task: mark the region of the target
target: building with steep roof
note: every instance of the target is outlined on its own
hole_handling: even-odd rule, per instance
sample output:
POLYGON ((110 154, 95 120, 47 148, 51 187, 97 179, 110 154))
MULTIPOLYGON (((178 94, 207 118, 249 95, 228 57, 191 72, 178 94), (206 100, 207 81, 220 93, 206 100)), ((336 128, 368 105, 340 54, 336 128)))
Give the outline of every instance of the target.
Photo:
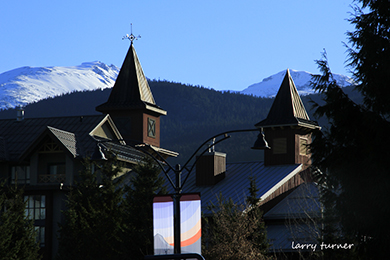
POLYGON ((255 126, 264 131, 266 140, 271 148, 264 153, 264 161, 233 163, 226 163, 226 154, 219 152, 208 152, 199 159, 194 168, 194 172, 190 174, 184 169, 182 178, 187 181, 183 187, 183 193, 200 193, 202 204, 202 212, 206 215, 211 213, 207 206, 213 204, 218 206, 218 198, 221 194, 225 198, 231 198, 235 203, 245 205, 249 192, 250 178, 254 178, 256 185, 259 190, 257 195, 261 200, 259 205, 263 211, 271 246, 270 251, 280 256, 287 255, 292 256, 300 251, 291 249, 291 241, 310 241, 303 233, 298 234, 296 231, 306 227, 306 223, 294 222, 298 217, 305 222, 307 208, 301 208, 301 204, 305 204, 311 199, 311 209, 310 216, 315 220, 318 216, 318 193, 315 193, 316 187, 311 181, 310 166, 310 154, 307 149, 307 145, 311 142, 311 131, 320 128, 317 122, 310 120, 288 69, 266 119, 259 122, 255 126), (293 221, 297 226, 289 226, 293 221))
POLYGON ((133 45, 131 44, 115 84, 107 101, 96 108, 103 115, 41 118, 24 118, 23 110, 18 107, 16 119, 0 119, 0 180, 6 179, 10 185, 18 184, 23 186, 27 203, 26 211, 34 222, 40 243, 43 259, 54 259, 58 248, 58 223, 62 222, 61 211, 65 209, 66 194, 70 186, 74 185, 74 181, 83 166, 82 162, 84 158, 99 156, 104 157, 104 152, 108 150, 114 152, 119 160, 126 164, 125 170, 129 170, 143 159, 145 154, 126 144, 147 144, 166 158, 178 154, 160 147, 160 116, 168 113, 156 104, 146 78, 144 74, 133 45))
POLYGON ((127 163, 128 167, 139 162, 143 158, 143 154, 135 149, 109 141, 122 138, 113 121, 109 115, 99 115, 95 116, 82 116, 39 118, 26 118, 22 120, 10 119, 0 120, 1 155, 0 160, 0 179, 6 179, 11 186, 17 184, 24 187, 24 195, 27 202, 27 211, 34 223, 38 232, 43 259, 52 259, 57 249, 57 237, 58 225, 61 221, 61 211, 65 209, 66 194, 69 187, 73 185, 78 173, 82 168, 83 158, 91 157, 99 145, 98 140, 107 140, 103 145, 112 149, 123 162, 127 163))
MULTIPOLYGON (((57 251, 57 223, 61 221, 61 212, 64 208, 67 187, 74 184, 74 180, 82 166, 81 159, 109 149, 115 151, 119 159, 127 164, 129 168, 140 161, 144 154, 125 144, 146 144, 164 157, 177 156, 178 154, 160 147, 160 116, 168 114, 155 101, 132 43, 131 43, 116 81, 106 102, 95 108, 104 114, 95 116, 23 119, 21 109, 17 119, 0 120, 0 179, 8 179, 10 184, 25 185, 25 195, 28 202, 26 210, 34 221, 37 228, 44 259, 51 259, 57 251)), ((300 197, 293 193, 309 181, 310 174, 308 168, 311 159, 306 146, 311 142, 310 131, 319 128, 318 124, 310 119, 301 100, 288 70, 267 118, 254 125, 263 130, 271 148, 265 151, 264 161, 236 163, 226 163, 226 153, 211 151, 199 159, 195 167, 195 172, 187 176, 188 172, 183 171, 183 178, 186 182, 182 193, 200 193, 202 198, 202 209, 204 213, 211 213, 206 209, 209 203, 215 203, 220 192, 226 198, 231 198, 237 203, 244 204, 248 193, 249 177, 255 178, 265 215, 274 224, 277 217, 285 218, 288 202, 300 197)), ((285 235, 282 242, 279 235, 280 225, 274 225, 275 229, 267 229, 275 245, 289 245, 285 235)), ((273 247, 273 249, 286 249, 273 247)))
POLYGON ((301 164, 306 168, 310 165, 310 154, 306 146, 311 143, 311 136, 310 132, 315 129, 320 129, 318 123, 310 119, 305 108, 292 79, 288 68, 286 74, 282 82, 279 90, 272 105, 267 118, 254 125, 258 128, 262 128, 272 149, 265 151, 264 160, 266 165, 292 164, 296 163, 301 164))
POLYGON ((110 95, 108 101, 96 107, 96 110, 106 114, 110 114, 116 123, 119 129, 123 134, 124 139, 140 141, 142 143, 146 143, 156 147, 160 147, 160 116, 168 113, 158 106, 155 101, 147 80, 144 74, 132 42, 110 95))
POLYGON ((308 168, 310 164, 310 154, 307 149, 307 145, 311 143, 311 136, 310 131, 319 128, 317 122, 311 121, 308 115, 288 69, 266 119, 265 119, 254 125, 264 131, 266 139, 271 149, 265 149, 264 157, 264 161, 253 162, 234 163, 226 164, 226 154, 218 152, 211 152, 207 153, 199 160, 195 168, 196 174, 192 174, 188 179, 188 187, 182 191, 187 192, 202 191, 207 197, 206 201, 214 197, 208 193, 217 193, 220 191, 228 197, 236 197, 241 196, 240 203, 248 192, 243 192, 243 188, 248 183, 247 178, 251 175, 258 178, 258 184, 260 188, 260 192, 259 196, 264 204, 269 201, 309 180, 310 176, 308 168))

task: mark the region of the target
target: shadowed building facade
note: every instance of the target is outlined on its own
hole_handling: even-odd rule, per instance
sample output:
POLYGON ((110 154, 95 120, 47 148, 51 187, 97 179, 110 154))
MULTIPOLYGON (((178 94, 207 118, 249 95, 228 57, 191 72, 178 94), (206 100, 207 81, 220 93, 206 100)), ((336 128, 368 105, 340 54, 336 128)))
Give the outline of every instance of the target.
POLYGON ((100 115, 94 115, 41 118, 24 118, 22 109, 18 108, 18 116, 13 119, 0 119, 0 181, 6 180, 9 185, 17 184, 24 188, 24 195, 27 202, 26 209, 29 218, 33 220, 38 234, 37 240, 40 244, 40 251, 44 259, 54 259, 58 248, 58 225, 62 220, 62 211, 66 209, 66 195, 83 167, 83 160, 109 150, 114 152, 125 165, 123 175, 128 172, 144 158, 145 154, 127 145, 126 140, 132 143, 146 143, 157 149, 164 157, 177 156, 177 153, 160 148, 160 115, 166 115, 166 111, 157 106, 144 75, 133 45, 131 45, 110 96, 106 103, 98 106, 97 110, 104 113, 100 115))

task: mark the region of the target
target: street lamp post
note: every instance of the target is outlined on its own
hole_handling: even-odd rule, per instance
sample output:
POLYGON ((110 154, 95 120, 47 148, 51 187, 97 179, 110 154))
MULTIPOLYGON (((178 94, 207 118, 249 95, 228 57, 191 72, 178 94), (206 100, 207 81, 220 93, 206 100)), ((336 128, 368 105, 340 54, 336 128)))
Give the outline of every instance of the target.
MULTIPOLYGON (((145 153, 151 157, 159 166, 172 186, 175 192, 172 196, 174 209, 174 254, 181 254, 181 230, 180 207, 180 200, 183 187, 196 164, 197 160, 207 151, 219 143, 231 137, 227 134, 242 132, 250 132, 259 131, 259 129, 244 129, 240 130, 234 130, 223 132, 212 137, 207 140, 201 145, 197 149, 182 167, 178 164, 174 167, 162 157, 160 153, 153 149, 150 145, 142 143, 143 144, 128 145, 145 153), (188 166, 191 161, 207 143, 207 146, 199 155, 191 167, 188 166), (187 171, 187 175, 182 183, 181 177, 183 168, 187 171), (168 174, 171 171, 174 172, 175 178, 175 183, 168 174), (153 150, 153 154, 149 152, 153 150)), ((263 133, 263 129, 261 129, 256 141, 251 149, 270 149, 263 133)), ((92 157, 96 159, 106 159, 99 145, 92 157)), ((113 140, 99 140, 98 142, 108 142, 113 140)), ((113 141, 127 141, 125 140, 115 140, 113 141)), ((134 140, 127 140, 129 141, 134 142, 134 140)))
MULTIPOLYGON (((150 156, 155 160, 162 170, 175 191, 175 192, 172 196, 173 200, 174 212, 174 254, 181 254, 181 235, 180 202, 181 194, 183 187, 187 180, 197 161, 204 153, 217 144, 231 137, 227 134, 231 133, 259 131, 259 129, 243 129, 241 130, 237 130, 227 131, 216 135, 212 137, 207 140, 201 145, 197 149, 182 167, 178 164, 174 167, 167 162, 162 156, 149 145, 145 144, 138 144, 133 147, 142 151, 150 156), (191 161, 207 143, 207 146, 199 155, 198 159, 197 159, 190 168, 188 165, 191 161), (182 171, 184 168, 187 172, 187 175, 182 183, 181 179, 182 171), (171 178, 168 174, 171 170, 175 175, 175 184, 171 178), (157 158, 146 149, 144 149, 147 147, 152 150, 160 158, 157 158), (167 166, 165 168, 161 162, 161 161, 167 166), (222 138, 216 141, 215 140, 221 137, 222 138), (211 139, 214 141, 210 144, 211 139)), ((263 133, 261 129, 257 139, 252 149, 270 149, 263 133)))

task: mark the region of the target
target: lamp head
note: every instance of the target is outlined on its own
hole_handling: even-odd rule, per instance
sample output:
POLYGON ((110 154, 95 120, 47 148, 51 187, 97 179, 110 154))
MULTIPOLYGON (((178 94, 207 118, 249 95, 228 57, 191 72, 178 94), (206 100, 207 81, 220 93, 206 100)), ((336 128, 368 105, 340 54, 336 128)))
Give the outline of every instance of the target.
POLYGON ((252 149, 258 150, 271 149, 268 145, 267 141, 265 140, 265 136, 262 130, 261 130, 257 138, 257 139, 254 144, 251 148, 252 149))

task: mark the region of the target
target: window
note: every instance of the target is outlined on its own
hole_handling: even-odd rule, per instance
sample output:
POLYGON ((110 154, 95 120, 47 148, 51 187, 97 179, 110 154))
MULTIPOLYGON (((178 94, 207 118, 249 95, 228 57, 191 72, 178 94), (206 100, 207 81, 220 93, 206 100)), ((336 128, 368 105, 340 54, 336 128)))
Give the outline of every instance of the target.
POLYGON ((46 205, 45 200, 46 196, 44 195, 31 195, 29 196, 25 196, 26 205, 26 209, 25 213, 28 218, 34 220, 42 220, 46 218, 46 205))
POLYGON ((66 178, 66 167, 65 163, 49 163, 51 164, 47 164, 47 174, 39 174, 39 178, 38 182, 41 183, 58 183, 65 182, 66 178))
POLYGON ((273 154, 286 154, 287 152, 287 138, 277 138, 273 139, 273 146, 272 148, 273 154))
POLYGON ((25 214, 29 219, 34 220, 34 224, 37 236, 35 241, 39 242, 41 248, 45 246, 45 230, 46 208, 46 196, 44 195, 27 195, 29 196, 24 196, 24 198, 26 202, 25 214))
POLYGON ((155 138, 156 136, 156 120, 151 118, 148 118, 147 129, 147 133, 148 137, 150 137, 155 138))
POLYGON ((43 226, 35 226, 36 236, 37 234, 36 238, 36 242, 39 243, 40 247, 44 247, 45 245, 45 227, 43 226))
POLYGON ((30 167, 28 166, 12 166, 11 169, 11 183, 13 184, 17 183, 18 184, 30 184, 30 167))
POLYGON ((65 164, 63 163, 58 163, 56 164, 49 164, 48 167, 48 174, 57 175, 61 174, 65 174, 65 164))

